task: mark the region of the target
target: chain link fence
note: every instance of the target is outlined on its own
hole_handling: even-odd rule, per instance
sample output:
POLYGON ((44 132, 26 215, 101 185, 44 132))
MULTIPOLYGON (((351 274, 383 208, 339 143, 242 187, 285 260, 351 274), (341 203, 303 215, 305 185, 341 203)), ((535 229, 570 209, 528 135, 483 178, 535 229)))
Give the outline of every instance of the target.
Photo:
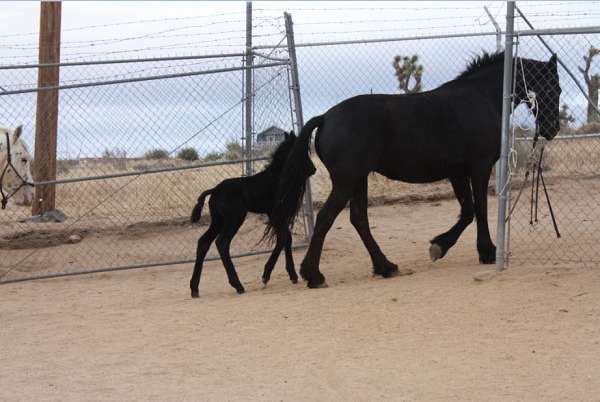
MULTIPOLYGON (((195 259, 195 244, 210 219, 207 210, 198 228, 188 224, 191 210, 201 192, 213 187, 224 179, 244 175, 247 161, 255 172, 263 168, 276 145, 283 139, 283 132, 294 128, 290 80, 290 64, 286 48, 266 50, 265 54, 253 55, 251 94, 244 93, 246 53, 94 62, 68 62, 60 65, 57 143, 57 161, 56 206, 60 223, 31 216, 31 209, 11 204, 0 216, 0 278, 4 282, 48 275, 181 263, 195 259), (251 149, 246 148, 244 124, 247 98, 252 98, 251 149)), ((13 127, 23 123, 25 141, 33 148, 35 137, 38 65, 0 66, 0 81, 4 90, 0 95, 3 124, 13 127)), ((259 243, 264 229, 264 217, 250 215, 232 243, 232 255, 246 255, 270 251, 270 244, 259 243)), ((296 225, 296 244, 305 240, 305 227, 296 225)), ((51 115, 37 115, 42 125, 50 123, 51 115)), ((50 153, 37 153, 34 163, 40 163, 50 153)), ((219 258, 212 249, 207 258, 219 258)))
MULTIPOLYGON (((245 149, 245 52, 224 54, 217 57, 197 56, 79 64, 77 60, 61 66, 61 86, 76 86, 60 91, 57 178, 75 181, 57 185, 57 207, 67 215, 64 223, 26 223, 31 211, 12 205, 0 215, 0 275, 4 281, 53 272, 170 264, 193 259, 196 240, 203 228, 192 228, 187 222, 190 209, 199 193, 226 178, 245 174, 245 161, 250 159, 252 172, 260 169, 280 130, 296 128, 289 59, 283 18, 255 9, 252 68, 252 150, 245 149), (79 235, 84 240, 64 246, 72 235, 79 235)), ((407 57, 413 68, 421 66, 419 91, 430 90, 456 77, 474 56, 503 49, 504 36, 487 19, 481 5, 464 4, 456 9, 431 7, 439 16, 402 19, 408 5, 390 9, 384 21, 362 16, 346 21, 339 18, 340 9, 315 8, 313 14, 305 10, 302 19, 295 17, 296 50, 304 119, 309 119, 344 99, 364 93, 404 93, 415 88, 414 70, 408 86, 401 88, 393 60, 407 57), (384 25, 377 29, 347 28, 346 23, 384 25)), ((597 205, 600 128, 587 121, 587 101, 565 71, 559 67, 564 121, 559 136, 545 147, 544 176, 562 237, 556 240, 546 201, 540 197, 537 223, 530 224, 529 186, 510 219, 510 258, 514 260, 598 262, 594 237, 600 215, 597 205)), ((36 106, 37 68, 0 68, 0 104, 4 126, 24 124, 27 143, 33 146, 36 106)), ((369 179, 370 204, 440 200, 454 197, 448 182, 416 185, 396 182, 374 173, 369 179)), ((592 46, 600 46, 599 28, 543 36, 583 86, 582 59, 592 46)), ((525 130, 515 129, 512 175, 512 201, 522 182, 524 161, 531 145, 531 117, 522 107, 516 109, 512 120, 525 130)), ((567 27, 569 22, 597 25, 597 13, 575 10, 559 16, 542 3, 530 3, 540 28, 567 27)), ((266 246, 257 244, 264 228, 259 217, 251 217, 234 240, 233 252, 242 254, 266 251, 266 246)), ((518 56, 547 61, 550 54, 536 36, 518 36, 518 56)), ((313 203, 318 208, 328 195, 331 184, 326 170, 316 156, 317 174, 311 178, 313 203)), ((496 6, 488 15, 502 26, 501 7, 496 6)), ((589 74, 600 73, 600 55, 592 60, 589 74)), ((307 234, 306 226, 296 225, 298 243, 307 234)), ((227 49, 243 49, 243 36, 231 43, 227 49)), ((529 30, 523 21, 517 20, 517 32, 529 30)), ((495 210, 490 207, 489 218, 494 222, 495 210)), ((211 44, 219 44, 218 37, 212 36, 211 44)), ((573 8, 586 6, 573 1, 573 8)))
MULTIPOLYGON (((590 30, 583 30, 579 33, 532 36, 517 35, 515 48, 517 56, 548 60, 550 52, 542 40, 556 53, 563 66, 559 65, 559 71, 561 90, 561 128, 557 136, 551 141, 540 140, 534 158, 537 162, 543 147, 542 178, 532 172, 533 179, 524 184, 524 177, 535 131, 531 119, 523 119, 519 125, 513 125, 511 142, 515 154, 511 162, 513 186, 511 201, 514 211, 510 220, 510 237, 509 258, 514 261, 549 262, 573 262, 585 264, 598 263, 600 259, 597 236, 600 219, 600 207, 597 202, 600 191, 600 116, 595 111, 589 112, 586 81, 591 75, 600 73, 600 57, 590 59, 586 74, 586 59, 592 49, 600 44, 600 27, 590 30), (553 226, 552 212, 556 218, 558 233, 553 226), (519 190, 522 194, 517 202, 519 190), (571 77, 567 69, 572 73, 575 79, 571 77), (545 183, 548 195, 544 190, 545 183)), ((515 110, 513 120, 523 114, 523 110, 515 110)))

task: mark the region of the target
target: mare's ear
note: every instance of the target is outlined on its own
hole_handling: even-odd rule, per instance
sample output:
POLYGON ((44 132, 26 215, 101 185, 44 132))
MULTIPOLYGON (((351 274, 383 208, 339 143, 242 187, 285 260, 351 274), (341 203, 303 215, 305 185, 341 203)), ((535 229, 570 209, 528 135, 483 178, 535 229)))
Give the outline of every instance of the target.
POLYGON ((289 137, 296 138, 296 136, 293 130, 291 132, 290 130, 289 137))
POLYGON ((14 130, 13 135, 13 145, 19 139, 22 133, 22 125, 20 125, 14 130))
POLYGON ((552 65, 556 65, 557 63, 557 57, 556 53, 553 53, 548 63, 552 65))

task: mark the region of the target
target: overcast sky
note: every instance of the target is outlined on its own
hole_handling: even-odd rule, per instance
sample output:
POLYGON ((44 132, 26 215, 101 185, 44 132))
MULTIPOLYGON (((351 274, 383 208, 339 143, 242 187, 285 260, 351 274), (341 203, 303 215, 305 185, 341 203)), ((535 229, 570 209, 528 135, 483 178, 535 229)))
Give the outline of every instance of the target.
MULTIPOLYGON (((151 147, 174 149, 202 129, 189 143, 204 152, 218 148, 228 139, 239 139, 241 132, 242 73, 236 73, 77 90, 62 91, 61 99, 59 151, 65 158, 75 153, 89 155, 107 148, 124 148, 131 154, 138 154, 151 147)), ((62 61, 69 61, 243 52, 245 40, 245 2, 71 2, 62 4, 62 61)), ((493 32, 494 28, 483 7, 487 7, 503 29, 506 4, 502 2, 253 2, 253 44, 278 44, 283 38, 283 10, 293 15, 296 43, 417 36, 453 33, 493 32)), ((431 89, 452 78, 463 69, 468 60, 483 50, 496 50, 495 36, 304 48, 297 49, 305 118, 320 113, 346 97, 369 92, 398 93, 391 62, 395 54, 418 54, 424 66, 424 88, 431 89)), ((33 63, 37 61, 39 2, 0 2, 0 64, 33 63)), ((207 61, 156 63, 61 69, 61 80, 63 84, 192 71, 241 65, 241 57, 207 61)), ((577 1, 517 2, 537 28, 600 26, 600 3, 577 1)), ((291 129, 286 73, 280 67, 255 72, 255 86, 263 85, 256 98, 255 131, 259 132, 273 123, 291 129)), ((30 128, 35 122, 35 95, 0 96, 0 125, 23 122, 30 128)), ((582 56, 590 45, 600 46, 600 35, 548 38, 549 42, 577 75, 582 56)), ((36 86, 36 69, 0 71, 0 86, 10 90, 36 86)), ((570 105, 579 122, 583 118, 585 101, 562 74, 563 101, 570 105)), ((535 38, 522 38, 520 53, 529 57, 544 59, 550 56, 535 38)), ((517 19, 517 29, 527 29, 522 21, 517 19)), ((591 70, 600 72, 600 59, 591 70)), ((32 140, 32 129, 25 133, 32 140)))

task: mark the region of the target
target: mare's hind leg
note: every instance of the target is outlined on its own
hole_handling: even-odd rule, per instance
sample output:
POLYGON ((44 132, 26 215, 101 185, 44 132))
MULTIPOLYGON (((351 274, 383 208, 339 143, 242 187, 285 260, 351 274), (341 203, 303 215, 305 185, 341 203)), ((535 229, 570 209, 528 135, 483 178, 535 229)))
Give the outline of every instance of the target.
POLYGON ((292 243, 292 238, 291 233, 288 228, 284 239, 283 237, 277 237, 277 242, 275 248, 266 264, 262 278, 263 283, 266 285, 270 279, 273 270, 282 249, 285 249, 286 264, 285 267, 291 281, 294 284, 298 282, 298 277, 295 271, 291 247, 292 243))
POLYGON ((483 264, 491 264, 495 262, 496 252, 496 248, 491 239, 488 225, 487 214, 487 192, 490 174, 492 167, 492 163, 488 166, 485 166, 472 175, 471 180, 473 190, 475 205, 475 210, 477 225, 477 248, 479 255, 479 261, 483 264))
POLYGON ((204 259, 213 241, 214 241, 222 227, 222 218, 211 209, 211 223, 208 229, 198 240, 197 245, 196 259, 192 277, 190 281, 191 295, 194 298, 199 297, 199 290, 198 290, 204 259))
POLYGON ((325 278, 319 270, 319 262, 325 238, 333 223, 348 201, 351 195, 351 187, 340 185, 334 182, 332 191, 325 203, 317 215, 314 231, 308 250, 301 265, 300 274, 307 282, 309 288, 315 288, 326 287, 325 278))
POLYGON ((216 245, 227 274, 229 283, 240 295, 246 291, 239 280, 236 270, 230 256, 230 245, 233 238, 243 223, 246 216, 246 212, 243 208, 237 210, 229 211, 225 218, 224 226, 216 240, 216 245))
POLYGON ((356 187, 352 198, 350 202, 350 221, 357 231, 367 250, 370 255, 373 265, 373 270, 374 274, 382 276, 386 278, 395 276, 401 274, 412 274, 413 270, 406 270, 398 271, 398 267, 387 259, 383 253, 370 232, 367 209, 368 204, 367 183, 367 177, 365 177, 356 187))
POLYGON ((446 232, 437 236, 430 241, 431 245, 429 251, 432 262, 445 256, 447 252, 456 242, 467 226, 473 221, 474 215, 474 205, 470 182, 468 177, 450 178, 455 195, 460 204, 461 208, 459 219, 457 223, 452 228, 446 232))

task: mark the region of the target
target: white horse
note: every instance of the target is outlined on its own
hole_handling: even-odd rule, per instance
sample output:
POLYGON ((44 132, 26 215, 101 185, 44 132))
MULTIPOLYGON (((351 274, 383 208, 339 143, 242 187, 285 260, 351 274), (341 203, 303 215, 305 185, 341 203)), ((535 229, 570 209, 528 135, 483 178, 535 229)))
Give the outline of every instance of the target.
POLYGON ((6 128, 0 126, 0 176, 4 173, 0 186, 5 195, 10 197, 17 205, 30 206, 33 199, 33 187, 29 185, 23 185, 24 181, 28 183, 33 183, 33 179, 31 171, 32 157, 25 142, 21 137, 22 131, 22 125, 14 129, 6 128), (8 154, 10 148, 11 164, 8 163, 8 154))

